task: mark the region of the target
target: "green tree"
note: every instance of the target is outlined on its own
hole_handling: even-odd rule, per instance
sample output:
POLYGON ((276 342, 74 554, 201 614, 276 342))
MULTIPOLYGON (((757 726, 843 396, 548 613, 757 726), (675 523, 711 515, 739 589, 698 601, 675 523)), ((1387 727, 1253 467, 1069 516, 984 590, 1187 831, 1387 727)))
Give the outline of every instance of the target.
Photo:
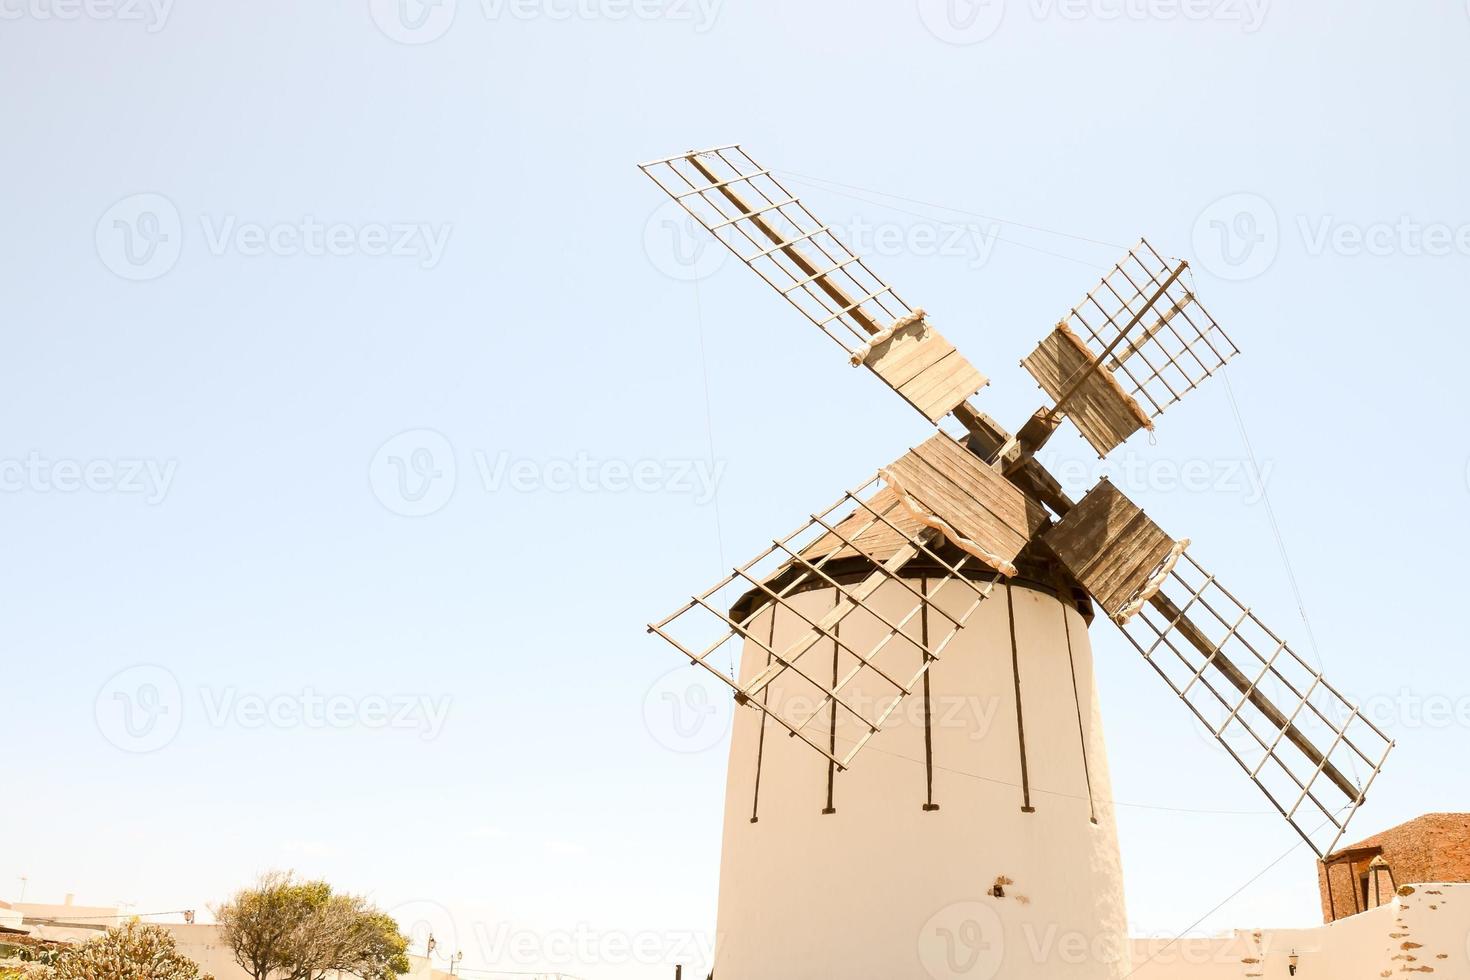
POLYGON ((359 896, 336 893, 323 881, 297 881, 291 873, 273 872, 264 875, 253 888, 244 889, 214 912, 238 964, 256 980, 322 980, 334 970, 367 980, 391 980, 408 971, 407 941, 392 918, 359 896))
POLYGON ((213 980, 207 975, 202 975, 197 964, 178 952, 174 939, 168 931, 159 926, 140 923, 135 919, 80 946, 60 953, 49 967, 35 967, 21 976, 48 978, 52 980, 213 980))

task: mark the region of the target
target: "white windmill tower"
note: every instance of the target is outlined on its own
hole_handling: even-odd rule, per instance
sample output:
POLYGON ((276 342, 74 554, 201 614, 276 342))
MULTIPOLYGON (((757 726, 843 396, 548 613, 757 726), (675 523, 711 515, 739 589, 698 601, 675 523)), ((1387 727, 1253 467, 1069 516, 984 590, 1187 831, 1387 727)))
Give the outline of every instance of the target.
POLYGON ((1074 503, 1034 456, 1066 417, 1103 457, 1221 367, 1237 350, 1187 286, 1187 263, 1167 259, 1142 240, 1022 362, 1050 399, 1014 436, 968 402, 988 381, 949 342, 737 145, 644 163, 643 170, 770 285, 939 430, 650 629, 730 685, 739 705, 730 756, 720 888, 715 980, 948 977, 1122 978, 1129 972, 1122 876, 1087 628, 1097 613, 1112 620, 1320 857, 1338 843, 1393 743, 1173 539, 1106 480, 1074 503), (743 646, 733 677, 711 655, 731 641, 743 646), (745 595, 728 611, 712 598, 737 583, 745 595))

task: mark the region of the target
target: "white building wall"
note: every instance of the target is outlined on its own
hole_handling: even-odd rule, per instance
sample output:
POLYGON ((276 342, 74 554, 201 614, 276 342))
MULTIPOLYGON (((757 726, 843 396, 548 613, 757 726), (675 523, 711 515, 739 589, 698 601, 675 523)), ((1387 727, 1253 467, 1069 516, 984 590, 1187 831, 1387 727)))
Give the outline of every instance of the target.
POLYGON ((1314 929, 1241 932, 1210 940, 1191 939, 1170 948, 1161 940, 1134 941, 1135 980, 1243 980, 1247 978, 1290 978, 1290 954, 1298 954, 1297 980, 1379 980, 1384 977, 1431 976, 1438 980, 1470 980, 1470 884, 1422 884, 1409 886, 1412 891, 1379 908, 1314 929))
MULTIPOLYGON (((936 812, 925 812, 925 752, 922 701, 916 694, 835 782, 835 813, 826 814, 828 762, 770 722, 761 741, 761 715, 751 708, 737 711, 728 778, 715 971, 716 980, 887 980, 962 977, 1115 980, 1130 970, 1121 867, 1086 625, 1076 610, 1041 592, 1017 586, 1013 591, 1032 812, 1025 812, 1010 629, 1005 588, 998 588, 931 670, 936 812), (759 822, 752 823, 757 753, 761 753, 759 822), (999 878, 1006 880, 1002 898, 989 894, 999 878)), ((858 612, 842 623, 841 636, 866 651, 888 631, 873 617, 858 612)), ((922 658, 914 644, 898 641, 880 661, 906 678, 922 658)), ((901 584, 887 583, 878 594, 879 609, 895 621, 912 600, 901 584)), ((831 679, 833 644, 827 641, 800 661, 804 670, 831 679)), ((833 592, 825 589, 796 598, 804 613, 817 620, 833 606, 833 592)), ((960 612, 974 597, 966 585, 951 582, 935 601, 945 609, 960 612)), ((794 641, 805 624, 785 612, 776 624, 776 650, 794 641)), ((851 692, 870 712, 891 689, 875 680, 851 692)), ((765 651, 748 644, 741 668, 746 679, 766 665, 765 651)), ((854 719, 839 717, 840 752, 864 731, 854 719)), ((784 679, 772 688, 777 702, 806 693, 784 679)), ((764 638, 770 625, 767 610, 751 631, 764 638)), ((943 618, 931 613, 931 637, 943 618)), ((826 734, 824 722, 809 734, 826 734)))

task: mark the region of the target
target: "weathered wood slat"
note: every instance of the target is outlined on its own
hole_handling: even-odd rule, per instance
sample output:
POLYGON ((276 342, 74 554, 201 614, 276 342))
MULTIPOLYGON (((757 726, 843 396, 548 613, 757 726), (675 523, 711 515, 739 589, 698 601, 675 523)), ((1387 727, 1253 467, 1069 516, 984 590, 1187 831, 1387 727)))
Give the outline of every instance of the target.
POLYGON ((1140 408, 1104 368, 1099 367, 1077 384, 1077 379, 1095 365, 1095 357, 1064 324, 1060 324, 1023 362, 1024 367, 1055 402, 1071 389, 1071 394, 1062 409, 1099 455, 1105 455, 1135 432, 1150 424, 1140 408))
POLYGON ((1176 544, 1171 538, 1108 481, 1104 479, 1056 526, 1042 538, 1111 618, 1138 594, 1176 544))
MULTIPOLYGON (((955 457, 944 448, 943 441, 930 439, 916 447, 911 454, 951 480, 998 519, 1011 528, 1023 533, 1029 529, 1024 501, 993 480, 977 474, 972 463, 955 457)), ((964 449, 954 446, 959 453, 968 453, 964 449)))
POLYGON ((919 322, 899 330, 890 338, 876 345, 864 361, 867 366, 931 421, 936 422, 989 382, 947 339, 925 323, 919 322))
POLYGON ((975 553, 970 544, 983 553, 975 555, 1006 574, 1014 574, 1013 562, 1045 519, 1029 508, 1022 490, 944 433, 937 434, 888 467, 889 478, 932 518, 949 526, 945 533, 965 539, 952 542, 975 553))
POLYGON ((867 362, 871 369, 896 389, 900 389, 926 369, 954 353, 956 349, 941 335, 930 327, 928 335, 921 340, 899 346, 885 356, 875 358, 870 356, 867 362))
POLYGON ((956 350, 922 372, 901 389, 900 393, 932 421, 937 421, 952 411, 954 407, 984 386, 988 381, 956 350))

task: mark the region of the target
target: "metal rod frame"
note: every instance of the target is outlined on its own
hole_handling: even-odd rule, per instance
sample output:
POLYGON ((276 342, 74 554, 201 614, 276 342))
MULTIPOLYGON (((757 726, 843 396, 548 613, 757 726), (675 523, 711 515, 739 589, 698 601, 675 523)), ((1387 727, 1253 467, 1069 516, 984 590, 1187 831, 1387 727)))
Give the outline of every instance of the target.
POLYGON ((1103 352, 1098 358, 1100 363, 1121 344, 1106 369, 1124 374, 1130 394, 1147 401, 1147 414, 1154 419, 1212 375, 1240 351, 1185 284, 1176 267, 1159 254, 1146 239, 1141 239, 1068 314, 1094 348, 1103 352), (1176 322, 1182 319, 1187 326, 1182 331, 1176 322), (1163 343, 1172 338, 1174 350, 1163 343))
POLYGON ((653 181, 738 258, 852 356, 871 335, 915 311, 834 234, 831 227, 819 221, 777 177, 754 162, 737 144, 672 156, 639 166, 653 181), (835 331, 832 326, 839 323, 847 330, 835 331))
POLYGON ((967 571, 980 563, 967 553, 952 563, 937 551, 940 534, 930 528, 905 532, 889 515, 903 506, 896 498, 881 506, 873 502, 884 482, 876 475, 823 510, 809 515, 808 521, 672 613, 647 627, 696 665, 701 666, 732 688, 740 703, 757 708, 844 771, 916 687, 994 589, 995 577, 977 583, 967 571), (839 756, 804 731, 834 704, 866 728, 850 750, 839 756), (788 671, 821 694, 815 709, 801 718, 787 717, 766 697, 771 683, 788 671), (746 684, 709 661, 714 653, 736 638, 766 655, 767 666, 746 684), (829 686, 801 667, 798 661, 825 638, 853 657, 856 664, 829 686), (844 690, 868 671, 894 690, 871 718, 842 695, 844 690), (712 597, 738 581, 763 594, 767 601, 738 621, 711 602, 712 597), (796 639, 778 647, 773 634, 766 640, 754 628, 755 620, 768 607, 794 615, 804 626, 796 639), (866 651, 840 635, 838 624, 860 609, 886 628, 882 637, 866 651), (922 653, 922 663, 911 675, 887 671, 877 660, 897 637, 915 645, 922 653), (696 611, 719 622, 723 632, 700 651, 679 634, 679 620, 696 611), (790 601, 799 589, 818 582, 836 590, 837 604, 824 616, 812 616, 790 601), (881 559, 857 543, 863 534, 882 526, 904 540, 909 557, 881 559), (902 615, 890 616, 873 607, 868 600, 887 583, 898 583, 914 600, 902 615), (940 568, 927 595, 898 573, 902 566, 922 555, 940 568), (842 585, 825 567, 840 556, 866 559, 871 570, 855 585, 842 585), (965 583, 974 598, 961 612, 949 612, 934 603, 934 595, 948 582, 965 583), (948 629, 931 629, 926 637, 911 637, 910 624, 927 608, 948 622, 948 629), (784 554, 780 569, 800 571, 779 589, 756 566, 784 554), (827 547, 820 554, 813 552, 818 543, 827 547))
POLYGON ((1169 620, 1147 605, 1123 629, 1124 634, 1320 858, 1333 851, 1341 840, 1350 819, 1363 802, 1395 743, 1286 643, 1186 552, 1162 590, 1180 613, 1169 620), (1206 657, 1192 645, 1173 642, 1191 609, 1201 611, 1225 631, 1215 643, 1215 655, 1206 657), (1233 659, 1253 658, 1260 668, 1246 690, 1223 694, 1215 678, 1215 660, 1233 659), (1257 710, 1253 721, 1246 707, 1268 682, 1278 695, 1289 693, 1292 708, 1279 727, 1257 710), (1356 793, 1348 794, 1335 781, 1321 778, 1337 759, 1362 761, 1370 772, 1356 793), (1314 718, 1314 730, 1325 731, 1327 746, 1313 742, 1321 756, 1315 763, 1287 738, 1303 717, 1314 718), (1167 649, 1189 675, 1183 684, 1159 656, 1167 649), (1291 785, 1290 791, 1262 777, 1270 763, 1291 785), (1270 652, 1265 654, 1249 634, 1253 630, 1268 639, 1270 652), (1324 819, 1323 823, 1299 811, 1309 800, 1324 819), (1258 753, 1237 746, 1241 734, 1260 748, 1258 753), (1206 709, 1212 700, 1219 713, 1214 721, 1206 709), (1257 731, 1263 719, 1275 731, 1257 731), (1287 668, 1304 678, 1295 682, 1287 668), (1330 827, 1328 840, 1318 832, 1330 827))

